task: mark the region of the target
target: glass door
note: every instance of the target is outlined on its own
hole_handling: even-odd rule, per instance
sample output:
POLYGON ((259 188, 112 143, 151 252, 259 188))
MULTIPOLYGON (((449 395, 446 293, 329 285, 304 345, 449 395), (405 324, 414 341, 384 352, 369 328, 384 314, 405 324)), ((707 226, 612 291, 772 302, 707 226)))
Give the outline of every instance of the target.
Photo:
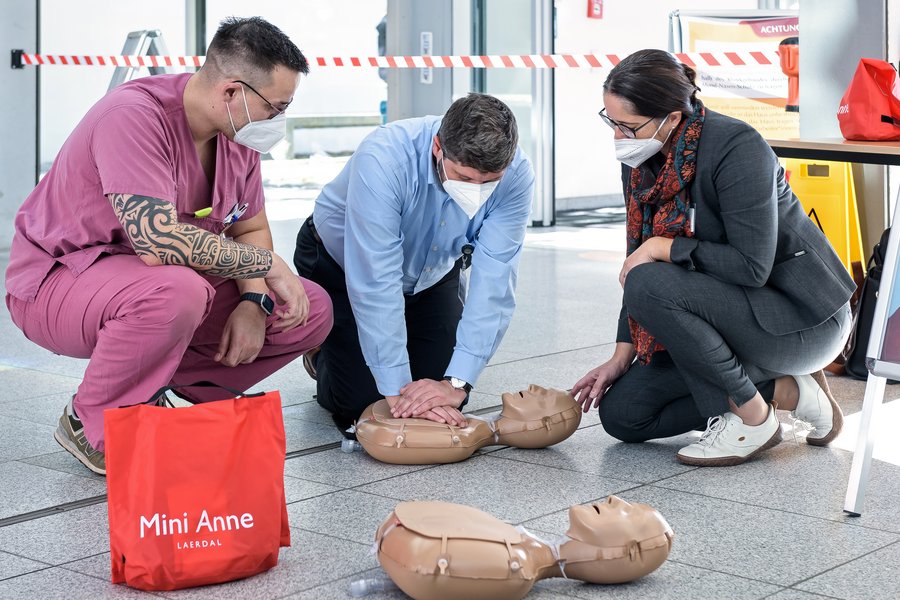
MULTIPOLYGON (((521 146, 534 164, 536 180, 532 216, 532 226, 550 226, 554 223, 553 167, 553 69, 494 69, 473 69, 473 90, 496 96, 510 106, 517 119, 521 146)), ((498 55, 511 55, 549 54, 553 52, 553 2, 549 0, 533 0, 527 3, 520 0, 473 0, 473 50, 475 54, 498 55)))

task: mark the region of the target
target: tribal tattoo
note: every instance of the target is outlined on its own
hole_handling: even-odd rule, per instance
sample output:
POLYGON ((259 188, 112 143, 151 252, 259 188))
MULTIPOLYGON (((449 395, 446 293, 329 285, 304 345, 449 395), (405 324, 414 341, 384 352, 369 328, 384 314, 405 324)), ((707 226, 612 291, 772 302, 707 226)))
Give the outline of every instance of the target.
POLYGON ((232 241, 195 226, 178 222, 176 209, 170 202, 147 196, 120 194, 109 194, 108 198, 137 255, 156 257, 162 264, 187 266, 197 271, 216 276, 237 279, 261 278, 267 275, 272 266, 272 253, 268 250, 251 245, 232 241))

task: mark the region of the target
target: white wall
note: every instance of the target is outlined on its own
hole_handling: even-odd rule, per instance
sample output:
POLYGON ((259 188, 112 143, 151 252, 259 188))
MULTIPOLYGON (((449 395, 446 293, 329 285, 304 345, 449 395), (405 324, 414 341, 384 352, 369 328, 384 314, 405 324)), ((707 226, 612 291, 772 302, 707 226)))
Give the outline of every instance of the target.
MULTIPOLYGON (((160 0, 153 2, 109 2, 102 0, 41 0, 40 23, 41 52, 45 54, 119 55, 129 31, 148 29, 161 29, 170 54, 185 54, 185 0, 160 0)), ((87 110, 105 93, 115 70, 105 67, 41 66, 41 163, 51 162, 62 144, 87 110)))
MULTIPOLYGON (((262 16, 282 29, 308 57, 339 55, 371 56, 377 54, 377 25, 386 12, 386 0, 253 0, 207 0, 207 43, 211 40, 220 20, 227 16, 262 16)), ((129 31, 145 29, 161 29, 170 54, 185 54, 185 0, 158 0, 154 2, 110 2, 103 0, 41 0, 41 49, 42 53, 118 55, 129 31)), ((42 104, 41 109, 41 163, 49 163, 82 116, 106 91, 113 73, 112 67, 41 67, 42 104)), ((296 100, 288 111, 290 115, 378 114, 380 101, 386 98, 386 86, 374 68, 313 68, 309 77, 302 79, 296 100)))
MULTIPOLYGON (((596 114, 602 107, 602 85, 608 71, 598 69, 557 69, 555 77, 556 196, 558 208, 566 208, 566 198, 621 194, 620 164, 615 160, 611 131, 596 114)), ((674 10, 712 10, 757 8, 757 0, 732 0, 726 3, 719 0, 632 0, 621 2, 608 0, 603 3, 604 15, 601 20, 587 19, 585 0, 556 0, 557 12, 556 53, 600 53, 624 56, 642 48, 668 49, 668 16, 674 10)))
MULTIPOLYGON (((377 56, 377 25, 386 14, 386 0, 241 0, 207 0, 207 43, 211 40, 220 20, 228 16, 261 16, 282 29, 307 56, 377 56)), ((310 76, 301 80, 296 99, 288 111, 289 115, 379 114, 379 102, 387 98, 387 88, 375 68, 322 68, 311 65, 310 76)))

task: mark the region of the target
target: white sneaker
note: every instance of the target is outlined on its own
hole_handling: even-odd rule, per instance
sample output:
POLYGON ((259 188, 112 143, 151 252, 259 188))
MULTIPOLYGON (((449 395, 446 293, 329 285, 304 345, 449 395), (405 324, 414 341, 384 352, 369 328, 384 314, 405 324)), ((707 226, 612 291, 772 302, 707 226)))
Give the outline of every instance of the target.
POLYGON ((799 397, 797 407, 790 415, 796 419, 808 423, 811 429, 806 439, 809 444, 819 446, 828 445, 840 432, 843 425, 843 413, 832 395, 823 371, 808 375, 793 376, 799 388, 799 397))
POLYGON ((782 441, 781 428, 774 409, 770 405, 767 419, 759 426, 748 426, 736 415, 730 412, 709 419, 707 428, 698 441, 681 449, 676 456, 681 463, 698 466, 729 466, 741 464, 761 452, 777 445, 782 441))

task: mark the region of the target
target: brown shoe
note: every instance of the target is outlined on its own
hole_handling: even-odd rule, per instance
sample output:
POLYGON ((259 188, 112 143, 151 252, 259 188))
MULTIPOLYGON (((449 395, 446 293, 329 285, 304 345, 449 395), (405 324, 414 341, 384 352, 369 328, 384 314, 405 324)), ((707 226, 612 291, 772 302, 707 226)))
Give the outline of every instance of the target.
POLYGON ((320 350, 320 346, 310 350, 302 356, 302 362, 306 372, 313 380, 317 380, 317 371, 315 365, 315 359, 320 350))
POLYGON ((59 420, 58 426, 54 434, 56 441, 89 469, 95 473, 106 476, 105 457, 104 453, 93 448, 85 437, 83 424, 74 414, 70 416, 68 404, 59 420))

